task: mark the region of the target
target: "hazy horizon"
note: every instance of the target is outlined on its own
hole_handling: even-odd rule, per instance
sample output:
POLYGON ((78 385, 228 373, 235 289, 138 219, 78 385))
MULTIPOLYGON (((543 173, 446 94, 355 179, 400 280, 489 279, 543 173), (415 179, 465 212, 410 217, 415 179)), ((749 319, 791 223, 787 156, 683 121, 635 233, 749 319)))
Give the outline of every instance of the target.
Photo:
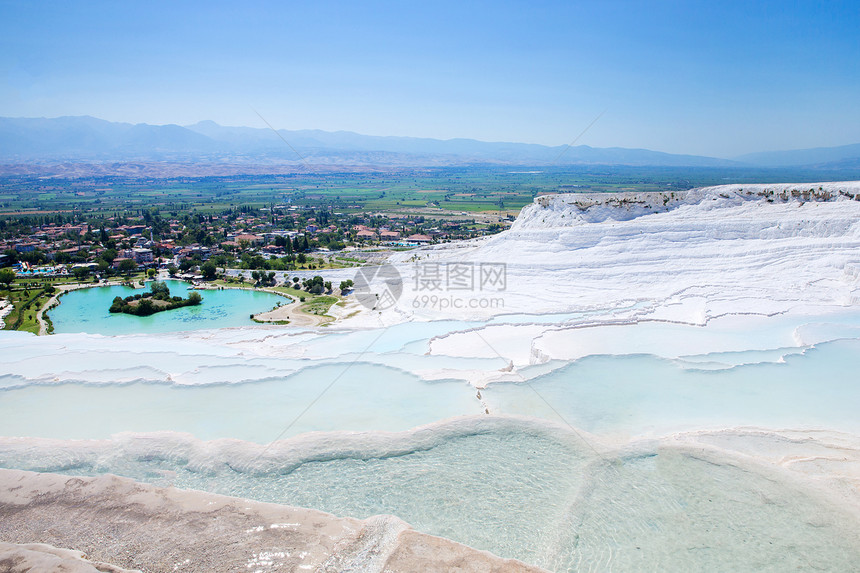
POLYGON ((267 2, 235 7, 225 3, 121 5, 103 2, 45 7, 8 1, 1 6, 0 115, 20 117, 92 116, 119 122, 187 125, 208 119, 227 126, 265 127, 255 109, 277 129, 347 131, 368 135, 531 143, 553 146, 569 144, 605 109, 605 113, 576 143, 597 147, 618 147, 725 158, 763 151, 839 146, 860 142, 860 41, 856 32, 860 16, 851 2, 694 5, 670 2, 622 2, 473 4, 439 3, 427 7, 370 1, 359 6, 343 3, 286 6, 267 2))

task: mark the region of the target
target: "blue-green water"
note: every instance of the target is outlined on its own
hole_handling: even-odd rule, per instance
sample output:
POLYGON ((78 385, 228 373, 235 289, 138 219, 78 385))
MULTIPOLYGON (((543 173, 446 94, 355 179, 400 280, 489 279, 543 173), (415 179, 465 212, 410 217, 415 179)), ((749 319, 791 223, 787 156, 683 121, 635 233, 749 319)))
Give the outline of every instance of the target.
MULTIPOLYGON (((266 311, 276 306, 278 302, 286 303, 287 299, 270 293, 236 289, 214 290, 202 290, 203 301, 201 305, 171 310, 146 317, 139 317, 119 313, 113 314, 108 310, 115 296, 125 297, 144 292, 149 289, 137 289, 121 286, 111 286, 82 289, 70 292, 60 298, 60 305, 49 312, 56 333, 85 333, 109 335, 139 333, 157 333, 216 328, 246 326, 254 324, 249 315, 266 311)), ((186 297, 188 293, 188 284, 183 281, 167 281, 172 295, 186 297)))
POLYGON ((860 385, 857 381, 860 370, 860 341, 852 339, 824 343, 801 354, 789 355, 784 361, 747 364, 717 371, 686 368, 683 364, 649 355, 591 356, 535 380, 531 392, 523 384, 509 383, 492 385, 484 393, 486 401, 494 412, 532 416, 561 421, 597 434, 627 433, 656 435, 700 427, 756 425, 766 427, 826 427, 860 434, 860 385))
POLYGON ((846 511, 763 467, 704 451, 642 444, 634 450, 600 453, 572 434, 524 421, 488 417, 453 420, 409 434, 317 435, 315 439, 277 446, 264 452, 233 440, 204 443, 182 435, 127 436, 87 449, 86 442, 60 442, 38 450, 31 445, 13 443, 0 450, 0 465, 75 475, 120 474, 148 482, 317 509, 362 518, 382 513, 395 513, 422 531, 451 538, 505 557, 515 557, 557 572, 636 571, 854 571, 860 557, 860 524, 846 511))
POLYGON ((4 391, 0 397, 0 431, 3 435, 97 439, 121 432, 180 431, 207 439, 234 438, 264 443, 274 440, 283 430, 288 437, 311 431, 362 430, 399 431, 455 416, 481 413, 480 406, 470 386, 461 382, 424 382, 406 373, 386 367, 359 363, 346 369, 344 365, 332 365, 306 369, 290 376, 237 384, 174 385, 153 383, 29 385, 4 391), (338 382, 327 392, 320 394, 335 378, 338 382))
MULTIPOLYGON (((705 445, 627 437, 663 435, 677 431, 742 427, 858 432, 860 344, 857 315, 768 319, 758 330, 738 328, 731 345, 716 324, 701 332, 708 336, 718 350, 674 357, 633 353, 588 356, 522 381, 494 383, 480 391, 460 380, 424 381, 414 373, 444 368, 496 372, 505 361, 427 354, 432 338, 473 327, 469 322, 406 324, 385 329, 320 333, 247 329, 110 337, 64 334, 44 338, 12 332, 0 335, 0 436, 0 466, 79 475, 114 473, 150 482, 318 509, 355 518, 391 512, 419 529, 557 571, 853 571, 860 560, 860 521, 789 470, 705 445), (803 346, 784 346, 793 337, 807 341, 803 346)), ((688 331, 644 324, 617 328, 615 336, 685 340, 688 331)), ((781 439, 759 430, 739 439, 756 451, 781 451, 781 439)), ((804 457, 818 452, 811 437, 792 446, 804 457)))

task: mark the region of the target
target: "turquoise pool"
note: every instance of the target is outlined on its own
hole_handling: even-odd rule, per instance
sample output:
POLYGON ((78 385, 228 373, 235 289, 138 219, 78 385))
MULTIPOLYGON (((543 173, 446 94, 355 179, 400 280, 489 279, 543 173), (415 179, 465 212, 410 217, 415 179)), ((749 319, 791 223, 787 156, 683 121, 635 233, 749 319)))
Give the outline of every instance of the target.
MULTIPOLYGON (((108 310, 115 296, 123 297, 144 292, 148 289, 119 286, 84 288, 70 292, 60 298, 60 305, 48 312, 56 333, 85 333, 110 335, 140 333, 157 333, 204 329, 246 326, 254 324, 249 315, 270 310, 280 302, 287 303, 286 298, 270 293, 238 289, 202 290, 203 302, 198 306, 181 308, 146 317, 140 317, 121 314, 111 314, 108 310)), ((168 280, 171 294, 184 297, 188 295, 188 284, 182 281, 168 280)))

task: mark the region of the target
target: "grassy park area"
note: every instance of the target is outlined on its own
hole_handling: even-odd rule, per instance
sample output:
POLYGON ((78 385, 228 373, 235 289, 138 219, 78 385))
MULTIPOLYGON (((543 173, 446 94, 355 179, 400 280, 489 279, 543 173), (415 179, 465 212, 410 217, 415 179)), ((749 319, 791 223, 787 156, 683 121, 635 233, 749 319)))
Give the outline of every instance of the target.
POLYGON ((47 303, 57 290, 52 285, 28 286, 13 285, 9 288, 0 291, 0 299, 12 304, 12 310, 5 316, 3 329, 24 331, 38 334, 40 327, 37 318, 38 311, 47 303))

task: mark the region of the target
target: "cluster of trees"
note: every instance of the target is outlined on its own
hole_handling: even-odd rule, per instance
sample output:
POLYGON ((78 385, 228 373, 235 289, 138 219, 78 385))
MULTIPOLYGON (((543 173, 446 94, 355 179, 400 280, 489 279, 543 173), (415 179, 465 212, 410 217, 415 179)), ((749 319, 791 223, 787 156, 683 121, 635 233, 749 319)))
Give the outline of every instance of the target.
POLYGON ((276 282, 275 275, 276 274, 273 270, 267 273, 264 271, 253 270, 251 273, 251 277, 255 280, 255 286, 274 286, 276 282))
POLYGON ((322 267, 325 263, 324 258, 315 259, 302 253, 270 258, 266 258, 259 254, 244 252, 237 260, 229 255, 221 254, 213 256, 210 260, 204 262, 198 257, 187 258, 181 261, 178 268, 172 268, 172 275, 178 271, 187 272, 197 267, 208 281, 216 277, 218 267, 226 268, 227 267, 251 270, 274 270, 279 271, 296 269, 298 265, 308 264, 310 268, 322 267))
MULTIPOLYGON (((324 265, 324 258, 317 259, 307 256, 303 253, 293 254, 278 258, 265 258, 260 255, 253 255, 249 253, 243 253, 240 259, 239 267, 243 269, 280 270, 295 270, 298 265, 308 264, 310 268, 321 267, 324 265)), ((225 263, 219 266, 227 266, 225 263)))
POLYGON ((265 258, 260 255, 254 255, 250 253, 243 253, 240 259, 236 260, 228 256, 218 255, 203 263, 199 258, 188 258, 181 261, 178 268, 172 265, 167 268, 172 277, 179 272, 188 272, 198 267, 205 280, 214 280, 218 274, 218 268, 235 267, 252 270, 252 277, 259 281, 253 273, 257 273, 261 277, 275 274, 267 271, 276 271, 293 270, 297 269, 297 263, 302 265, 307 264, 311 268, 321 267, 325 264, 323 258, 317 259, 309 257, 302 253, 295 255, 289 255, 279 258, 265 258))
MULTIPOLYGON (((331 281, 327 281, 321 276, 317 275, 311 278, 292 277, 292 286, 288 278, 285 284, 299 290, 303 290, 316 295, 332 292, 333 286, 331 281)), ((276 282, 276 274, 273 270, 268 272, 255 270, 251 272, 251 277, 255 282, 254 287, 267 286, 275 286, 276 282)), ((350 279, 339 282, 339 289, 343 293, 353 288, 354 282, 350 279)), ((240 275, 239 280, 244 282, 244 277, 240 275)))
POLYGON ((279 247, 285 248, 287 254, 308 252, 311 248, 307 237, 306 235, 300 238, 296 235, 291 241, 289 237, 280 236, 276 236, 274 240, 275 245, 279 247))
POLYGON ((312 278, 306 278, 303 280, 299 277, 293 277, 294 288, 299 288, 300 283, 302 288, 312 294, 321 294, 324 292, 331 292, 332 288, 332 283, 329 281, 325 281, 322 276, 317 275, 312 278))
POLYGON ((297 236, 290 240, 288 237, 276 236, 274 240, 274 245, 284 248, 288 256, 311 251, 316 247, 324 246, 332 250, 343 250, 347 245, 343 242, 344 234, 340 231, 328 233, 318 233, 311 242, 306 235, 301 238, 297 236))
POLYGON ((16 278, 16 274, 13 269, 9 268, 2 268, 0 271, 0 284, 3 284, 7 289, 16 278))
POLYGON ((200 270, 202 275, 205 280, 212 280, 216 278, 217 272, 217 267, 213 261, 208 261, 200 265, 200 270))
MULTIPOLYGON (((180 272, 189 272, 199 267, 200 272, 205 280, 215 280, 217 273, 217 266, 214 260, 203 262, 198 258, 184 258, 180 263, 178 267, 171 265, 167 268, 169 275, 174 276, 180 272)), ((225 261, 222 266, 226 266, 227 262, 225 261)))
POLYGON ((185 299, 178 296, 171 296, 167 283, 155 281, 151 283, 149 292, 138 294, 124 298, 118 296, 114 298, 109 309, 110 313, 122 313, 140 316, 148 316, 158 312, 189 306, 199 305, 202 301, 202 296, 197 292, 193 292, 185 299))
POLYGON ((32 265, 39 265, 44 264, 48 261, 45 253, 37 249, 37 250, 24 253, 20 253, 14 249, 8 249, 3 252, 7 257, 7 264, 13 265, 19 262, 26 262, 32 265))

